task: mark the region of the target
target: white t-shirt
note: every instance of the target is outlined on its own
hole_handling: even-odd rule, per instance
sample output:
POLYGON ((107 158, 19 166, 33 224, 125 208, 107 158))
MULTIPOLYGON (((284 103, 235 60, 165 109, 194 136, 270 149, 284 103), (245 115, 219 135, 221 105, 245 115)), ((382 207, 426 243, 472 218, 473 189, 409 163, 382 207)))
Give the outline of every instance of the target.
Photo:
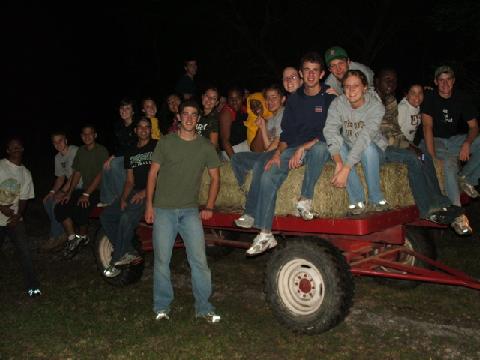
POLYGON ((412 106, 404 97, 398 105, 398 122, 402 132, 408 140, 412 142, 414 139, 416 131, 421 122, 420 108, 412 106))
POLYGON ((283 117, 284 107, 282 106, 275 115, 268 119, 266 126, 267 128, 268 137, 270 141, 273 141, 273 139, 280 136, 282 130, 281 129, 281 122, 283 117))
MULTIPOLYGON (((2 159, 0 162, 0 205, 11 205, 11 209, 13 209, 15 213, 18 213, 19 200, 26 200, 34 198, 34 188, 30 171, 22 165, 19 166, 6 159, 2 159)), ((8 218, 1 213, 0 214, 0 226, 6 226, 8 218)))
POLYGON ((55 176, 57 177, 64 176, 69 179, 73 171, 72 168, 73 161, 77 153, 78 147, 74 145, 69 145, 67 153, 64 155, 60 153, 60 152, 56 154, 55 159, 55 176))

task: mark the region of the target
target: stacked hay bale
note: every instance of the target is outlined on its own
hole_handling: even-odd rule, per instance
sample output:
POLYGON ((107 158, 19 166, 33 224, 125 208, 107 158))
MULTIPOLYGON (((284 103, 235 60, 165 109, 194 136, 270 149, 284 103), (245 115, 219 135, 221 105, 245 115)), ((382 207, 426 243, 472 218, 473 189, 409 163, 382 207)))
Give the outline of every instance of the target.
MULTIPOLYGON (((333 187, 330 183, 335 167, 330 161, 325 167, 319 180, 316 185, 313 203, 313 209, 317 217, 340 217, 345 216, 348 205, 348 198, 346 190, 333 187)), ((393 207, 402 207, 414 204, 408 181, 407 170, 406 166, 401 164, 386 164, 381 167, 381 185, 388 203, 393 207)), ((251 173, 248 175, 244 186, 240 188, 233 173, 230 163, 226 162, 220 167, 221 184, 215 207, 224 212, 241 212, 244 208, 247 194, 251 180, 251 173)), ((304 172, 304 167, 290 171, 286 180, 279 189, 275 211, 275 215, 286 215, 295 213, 295 206, 300 195, 304 172)), ((205 205, 208 196, 209 180, 208 173, 204 172, 200 194, 200 204, 205 205)), ((357 165, 357 171, 364 185, 364 189, 367 189, 361 165, 357 165)), ((439 179, 443 178, 438 171, 439 179)), ((437 165, 437 170, 441 169, 437 165)))

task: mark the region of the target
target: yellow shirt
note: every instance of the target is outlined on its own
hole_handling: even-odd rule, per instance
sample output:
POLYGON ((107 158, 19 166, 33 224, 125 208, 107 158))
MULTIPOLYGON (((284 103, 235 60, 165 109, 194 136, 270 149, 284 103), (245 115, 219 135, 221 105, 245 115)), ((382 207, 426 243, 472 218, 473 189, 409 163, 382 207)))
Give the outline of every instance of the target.
POLYGON ((247 97, 247 112, 248 116, 246 121, 244 123, 247 128, 247 141, 250 146, 251 143, 255 138, 258 128, 255 122, 258 116, 252 111, 250 104, 251 100, 257 100, 261 102, 263 108, 262 117, 266 120, 270 118, 273 114, 267 109, 266 103, 262 93, 258 92, 252 94, 247 97))
POLYGON ((159 128, 158 119, 154 117, 152 118, 150 118, 151 124, 151 138, 156 140, 160 139, 161 133, 159 128))

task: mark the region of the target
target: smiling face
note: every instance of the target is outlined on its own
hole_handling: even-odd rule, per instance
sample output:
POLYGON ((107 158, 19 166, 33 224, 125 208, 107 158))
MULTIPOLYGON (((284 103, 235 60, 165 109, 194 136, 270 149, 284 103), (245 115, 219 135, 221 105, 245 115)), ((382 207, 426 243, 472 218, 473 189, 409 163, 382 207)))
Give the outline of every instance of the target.
POLYGON ((146 141, 150 140, 151 136, 151 126, 150 122, 144 119, 140 119, 137 124, 135 128, 135 132, 140 141, 146 141))
POLYGON ((133 108, 131 104, 127 104, 129 105, 123 105, 119 107, 119 113, 122 120, 126 121, 130 121, 133 119, 133 115, 134 113, 133 108))
POLYGON ((355 109, 361 107, 365 102, 365 95, 367 91, 368 87, 362 83, 362 81, 359 77, 354 75, 349 75, 343 82, 344 93, 351 106, 355 109))
POLYGON ((81 134, 81 138, 84 144, 88 147, 89 147, 95 144, 96 133, 94 129, 90 127, 84 127, 82 130, 81 134))
POLYGON ((216 90, 212 89, 207 89, 203 95, 202 96, 202 105, 206 114, 209 114, 218 104, 218 93, 216 90))
POLYGON ((331 73, 341 82, 346 73, 349 69, 349 63, 348 59, 340 58, 342 59, 335 59, 330 62, 328 66, 331 73))
POLYGON ((277 90, 271 89, 267 89, 265 93, 265 98, 268 110, 274 114, 276 114, 283 104, 285 100, 285 97, 280 94, 277 90))
POLYGON ((407 101, 413 106, 415 107, 419 107, 422 103, 424 98, 424 94, 422 86, 418 85, 415 85, 411 86, 406 96, 407 101))
POLYGON ((239 111, 241 109, 243 101, 243 97, 241 93, 237 90, 230 90, 228 93, 227 102, 230 107, 235 111, 239 111))
POLYGON ((154 118, 156 115, 157 111, 157 107, 154 101, 150 99, 146 99, 148 100, 144 100, 143 105, 142 111, 144 112, 145 116, 147 116, 149 118, 154 118))
POLYGON ((54 147, 58 152, 62 153, 67 147, 67 141, 64 135, 54 135, 52 138, 52 143, 54 147))
POLYGON ((181 99, 176 95, 170 95, 167 99, 167 105, 170 111, 175 114, 178 113, 178 108, 181 103, 181 99))
POLYGON ((190 132, 195 132, 196 128, 196 126, 199 116, 199 114, 198 109, 192 106, 185 106, 180 114, 180 126, 182 131, 190 132))
POLYGON ((455 78, 449 73, 441 73, 435 80, 435 84, 438 86, 438 90, 441 97, 447 98, 451 96, 453 91, 453 87, 455 82, 455 78))
POLYGON ((284 69, 283 73, 283 77, 282 79, 284 88, 288 93, 292 93, 296 91, 302 84, 302 80, 298 72, 295 68, 291 67, 288 67, 284 69))
POLYGON ((303 80, 305 89, 313 89, 320 86, 320 79, 322 79, 324 75, 324 71, 321 69, 321 65, 318 63, 307 61, 305 61, 302 66, 301 73, 303 80))

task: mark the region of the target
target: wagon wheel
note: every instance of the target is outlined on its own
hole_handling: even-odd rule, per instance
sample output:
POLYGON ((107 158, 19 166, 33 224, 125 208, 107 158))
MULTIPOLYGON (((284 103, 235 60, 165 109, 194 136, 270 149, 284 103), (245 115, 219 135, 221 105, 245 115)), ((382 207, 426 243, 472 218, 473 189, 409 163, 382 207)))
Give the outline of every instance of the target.
MULTIPOLYGON (((97 263, 97 267, 101 274, 102 278, 110 284, 116 286, 124 286, 138 282, 143 274, 144 266, 144 255, 138 247, 137 250, 141 256, 141 260, 133 262, 127 265, 118 267, 122 272, 117 276, 112 278, 108 278, 103 275, 103 270, 110 264, 113 247, 109 239, 101 228, 97 233, 95 245, 95 254, 97 263)), ((138 243, 136 238, 133 240, 138 243)))
POLYGON ((279 321, 295 332, 311 334, 324 332, 334 327, 342 321, 348 313, 351 305, 354 292, 354 282, 348 266, 344 258, 336 248, 323 239, 293 239, 286 242, 284 247, 274 251, 268 263, 266 273, 266 295, 272 309, 279 321))
MULTIPOLYGON (((405 241, 403 246, 409 249, 432 259, 436 259, 436 250, 434 245, 432 242, 428 241, 424 231, 408 227, 406 229, 405 241)), ((383 284, 399 288, 408 289, 414 288, 421 284, 421 282, 412 280, 405 280, 393 279, 378 277, 374 277, 374 280, 381 284, 383 284)), ((433 268, 430 265, 422 261, 411 255, 403 253, 400 253, 396 261, 401 264, 429 269, 433 268)), ((397 270, 391 269, 381 266, 381 270, 387 272, 404 273, 397 270)))

